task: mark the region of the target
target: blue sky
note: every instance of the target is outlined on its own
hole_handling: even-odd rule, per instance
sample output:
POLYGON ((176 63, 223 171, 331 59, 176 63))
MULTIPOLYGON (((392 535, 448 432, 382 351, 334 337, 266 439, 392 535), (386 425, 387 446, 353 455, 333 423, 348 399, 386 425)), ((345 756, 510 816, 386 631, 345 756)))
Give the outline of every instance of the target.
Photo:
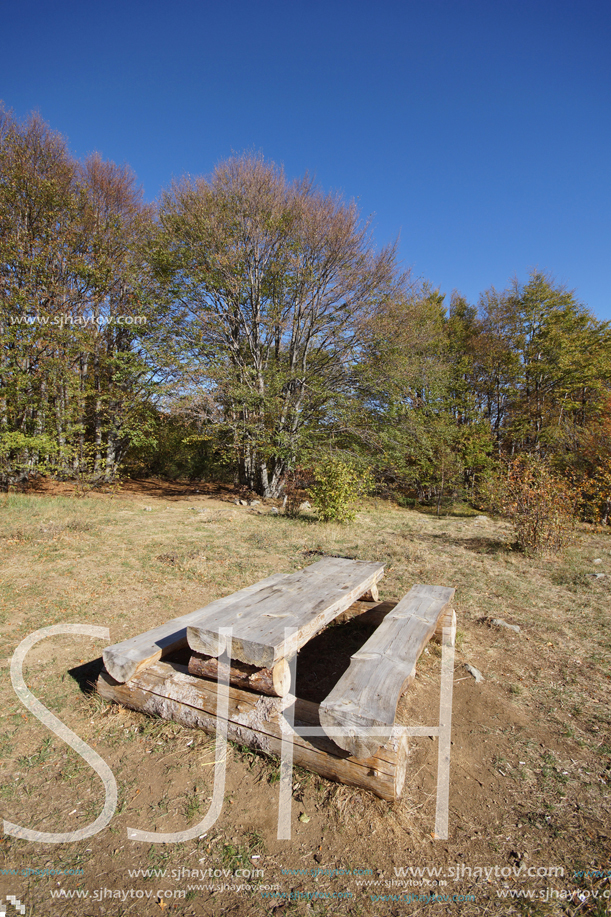
POLYGON ((357 199, 363 216, 373 216, 375 242, 381 245, 398 238, 402 263, 449 295, 455 287, 473 303, 487 287, 504 288, 514 274, 524 280, 532 267, 550 271, 600 318, 611 320, 611 3, 607 0, 402 0, 263 0, 107 2, 9 0, 3 4, 0 40, 0 99, 20 117, 35 109, 66 138, 77 157, 94 151, 133 168, 149 200, 181 173, 205 174, 233 151, 256 150, 283 166, 290 177, 313 173, 323 188, 357 199))

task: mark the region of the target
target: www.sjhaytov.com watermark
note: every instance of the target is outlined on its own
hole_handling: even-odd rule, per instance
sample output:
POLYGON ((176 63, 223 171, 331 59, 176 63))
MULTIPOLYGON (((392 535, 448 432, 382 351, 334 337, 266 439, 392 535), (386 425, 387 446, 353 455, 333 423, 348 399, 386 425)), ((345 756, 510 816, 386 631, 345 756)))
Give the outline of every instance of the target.
POLYGON ((148 320, 145 315, 72 315, 67 313, 54 316, 37 315, 15 316, 9 316, 9 322, 11 326, 47 326, 63 328, 72 326, 87 327, 110 325, 133 326, 142 326, 147 324, 148 320))

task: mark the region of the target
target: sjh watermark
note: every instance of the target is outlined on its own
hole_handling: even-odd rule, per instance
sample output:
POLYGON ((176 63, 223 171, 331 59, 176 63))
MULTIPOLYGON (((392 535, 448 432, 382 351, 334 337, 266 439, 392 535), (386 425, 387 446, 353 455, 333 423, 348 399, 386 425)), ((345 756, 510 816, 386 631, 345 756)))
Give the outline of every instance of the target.
POLYGON ((72 326, 87 327, 99 327, 107 325, 134 326, 142 326, 147 324, 148 320, 146 315, 104 315, 100 314, 80 315, 74 315, 66 313, 55 316, 37 315, 15 316, 9 316, 9 322, 11 326, 47 326, 63 328, 72 326))
POLYGON ((22 915, 26 915, 26 908, 16 896, 9 894, 5 896, 6 898, 6 904, 4 904, 4 900, 0 896, 0 913, 1 917, 5 917, 7 910, 13 909, 14 912, 22 915))
MULTIPOLYGON (((88 625, 58 624, 37 630, 24 639, 16 649, 11 660, 11 680, 16 694, 25 707, 87 762, 102 780, 105 790, 105 803, 102 811, 93 823, 77 830, 65 832, 44 832, 23 827, 4 820, 3 827, 5 834, 26 840, 43 843, 66 843, 83 840, 96 834, 109 824, 117 807, 118 793, 114 774, 106 762, 86 743, 38 700, 27 686, 23 677, 23 664, 30 649, 41 640, 61 634, 82 635, 110 641, 109 628, 88 625)), ((225 794, 225 784, 229 703, 229 678, 232 637, 232 627, 221 627, 218 635, 225 638, 225 649, 219 660, 217 683, 215 760, 213 793, 209 809, 204 819, 194 827, 178 832, 161 832, 127 828, 127 838, 148 843, 181 843, 201 836, 208 832, 220 816, 225 794)), ((450 751, 455 632, 457 627, 454 622, 450 627, 443 627, 442 645, 439 725, 411 727, 394 725, 391 739, 405 744, 410 736, 433 736, 438 738, 438 771, 434 838, 448 839, 450 751)), ((293 772, 293 743, 296 736, 344 736, 348 732, 340 727, 325 730, 315 726, 298 727, 293 725, 294 697, 292 689, 284 700, 284 710, 278 717, 282 733, 277 838, 291 839, 291 820, 293 772)), ((291 689, 296 683, 296 656, 290 661, 291 689)), ((363 735, 380 736, 380 730, 370 726, 361 730, 363 735)), ((296 633, 296 628, 285 628, 285 642, 296 633)))

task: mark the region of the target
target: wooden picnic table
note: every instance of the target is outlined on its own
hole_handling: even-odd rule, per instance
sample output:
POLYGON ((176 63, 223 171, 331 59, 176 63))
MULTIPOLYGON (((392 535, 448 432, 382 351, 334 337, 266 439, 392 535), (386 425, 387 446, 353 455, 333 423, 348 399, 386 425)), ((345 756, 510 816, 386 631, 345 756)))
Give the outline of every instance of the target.
POLYGON ((275 574, 253 585, 213 602, 205 607, 106 648, 103 655, 106 670, 117 682, 125 682, 169 653, 189 644, 192 649, 211 657, 219 657, 223 652, 227 643, 220 629, 232 627, 232 658, 249 665, 272 668, 294 653, 355 601, 373 588, 384 572, 384 564, 334 557, 324 557, 315 563, 292 574, 275 574))
POLYGON ((384 574, 383 564, 333 557, 324 557, 320 561, 272 583, 265 581, 259 584, 259 588, 246 597, 224 604, 222 608, 217 608, 215 603, 202 610, 201 617, 187 627, 187 641, 193 650, 215 657, 222 654, 226 646, 226 638, 219 633, 222 628, 231 627, 231 657, 255 666, 272 668, 279 660, 292 656, 308 641, 360 597, 370 590, 384 574))
POLYGON ((396 707, 401 694, 414 678, 416 661, 433 632, 440 635, 445 626, 455 630, 455 615, 451 608, 453 588, 417 585, 401 601, 378 603, 376 584, 385 571, 381 563, 325 556, 313 564, 292 574, 276 574, 190 613, 104 649, 105 668, 96 685, 101 696, 142 711, 215 732, 218 713, 217 699, 228 694, 227 736, 269 754, 279 754, 287 726, 286 713, 291 708, 296 732, 291 728, 294 762, 332 779, 368 789, 387 800, 400 797, 407 766, 407 738, 395 728, 396 707), (376 616, 376 631, 351 660, 350 666, 320 705, 287 696, 294 689, 287 660, 335 618, 362 613, 376 616), (159 662, 163 656, 188 645, 192 651, 188 668, 177 661, 159 662), (231 631, 230 661, 226 658, 228 627, 231 631), (374 602, 357 601, 373 597, 374 602))

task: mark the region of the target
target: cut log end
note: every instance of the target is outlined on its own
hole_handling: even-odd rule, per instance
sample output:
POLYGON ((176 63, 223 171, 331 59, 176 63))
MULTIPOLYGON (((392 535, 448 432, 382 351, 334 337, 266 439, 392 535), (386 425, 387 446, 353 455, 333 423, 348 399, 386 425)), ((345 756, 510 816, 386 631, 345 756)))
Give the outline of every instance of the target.
POLYGON ((451 642, 451 645, 454 645, 455 639, 455 630, 457 622, 456 612, 450 608, 439 618, 433 638, 437 642, 443 642, 443 632, 444 628, 454 628, 454 638, 451 642))
POLYGON ((116 681, 120 683, 128 682, 132 678, 139 672, 163 657, 163 653, 161 649, 150 655, 144 660, 137 660, 113 651, 113 647, 108 647, 103 652, 103 659, 106 670, 112 677, 116 681))
POLYGON ((187 636, 188 644, 193 651, 212 657, 219 657, 224 651, 226 647, 226 638, 222 635, 217 634, 195 627, 189 626, 187 629, 187 636))
POLYGON ((284 697, 289 693, 291 686, 291 673, 289 664, 286 659, 281 659, 273 666, 272 673, 272 681, 275 692, 279 697, 284 697))
POLYGON ((103 650, 103 660, 105 668, 116 682, 125 683, 136 672, 136 663, 125 659, 117 658, 113 652, 111 647, 103 650))
POLYGON ((379 591, 377 585, 375 582, 365 594, 361 596, 359 600, 365 602, 379 602, 379 591))

